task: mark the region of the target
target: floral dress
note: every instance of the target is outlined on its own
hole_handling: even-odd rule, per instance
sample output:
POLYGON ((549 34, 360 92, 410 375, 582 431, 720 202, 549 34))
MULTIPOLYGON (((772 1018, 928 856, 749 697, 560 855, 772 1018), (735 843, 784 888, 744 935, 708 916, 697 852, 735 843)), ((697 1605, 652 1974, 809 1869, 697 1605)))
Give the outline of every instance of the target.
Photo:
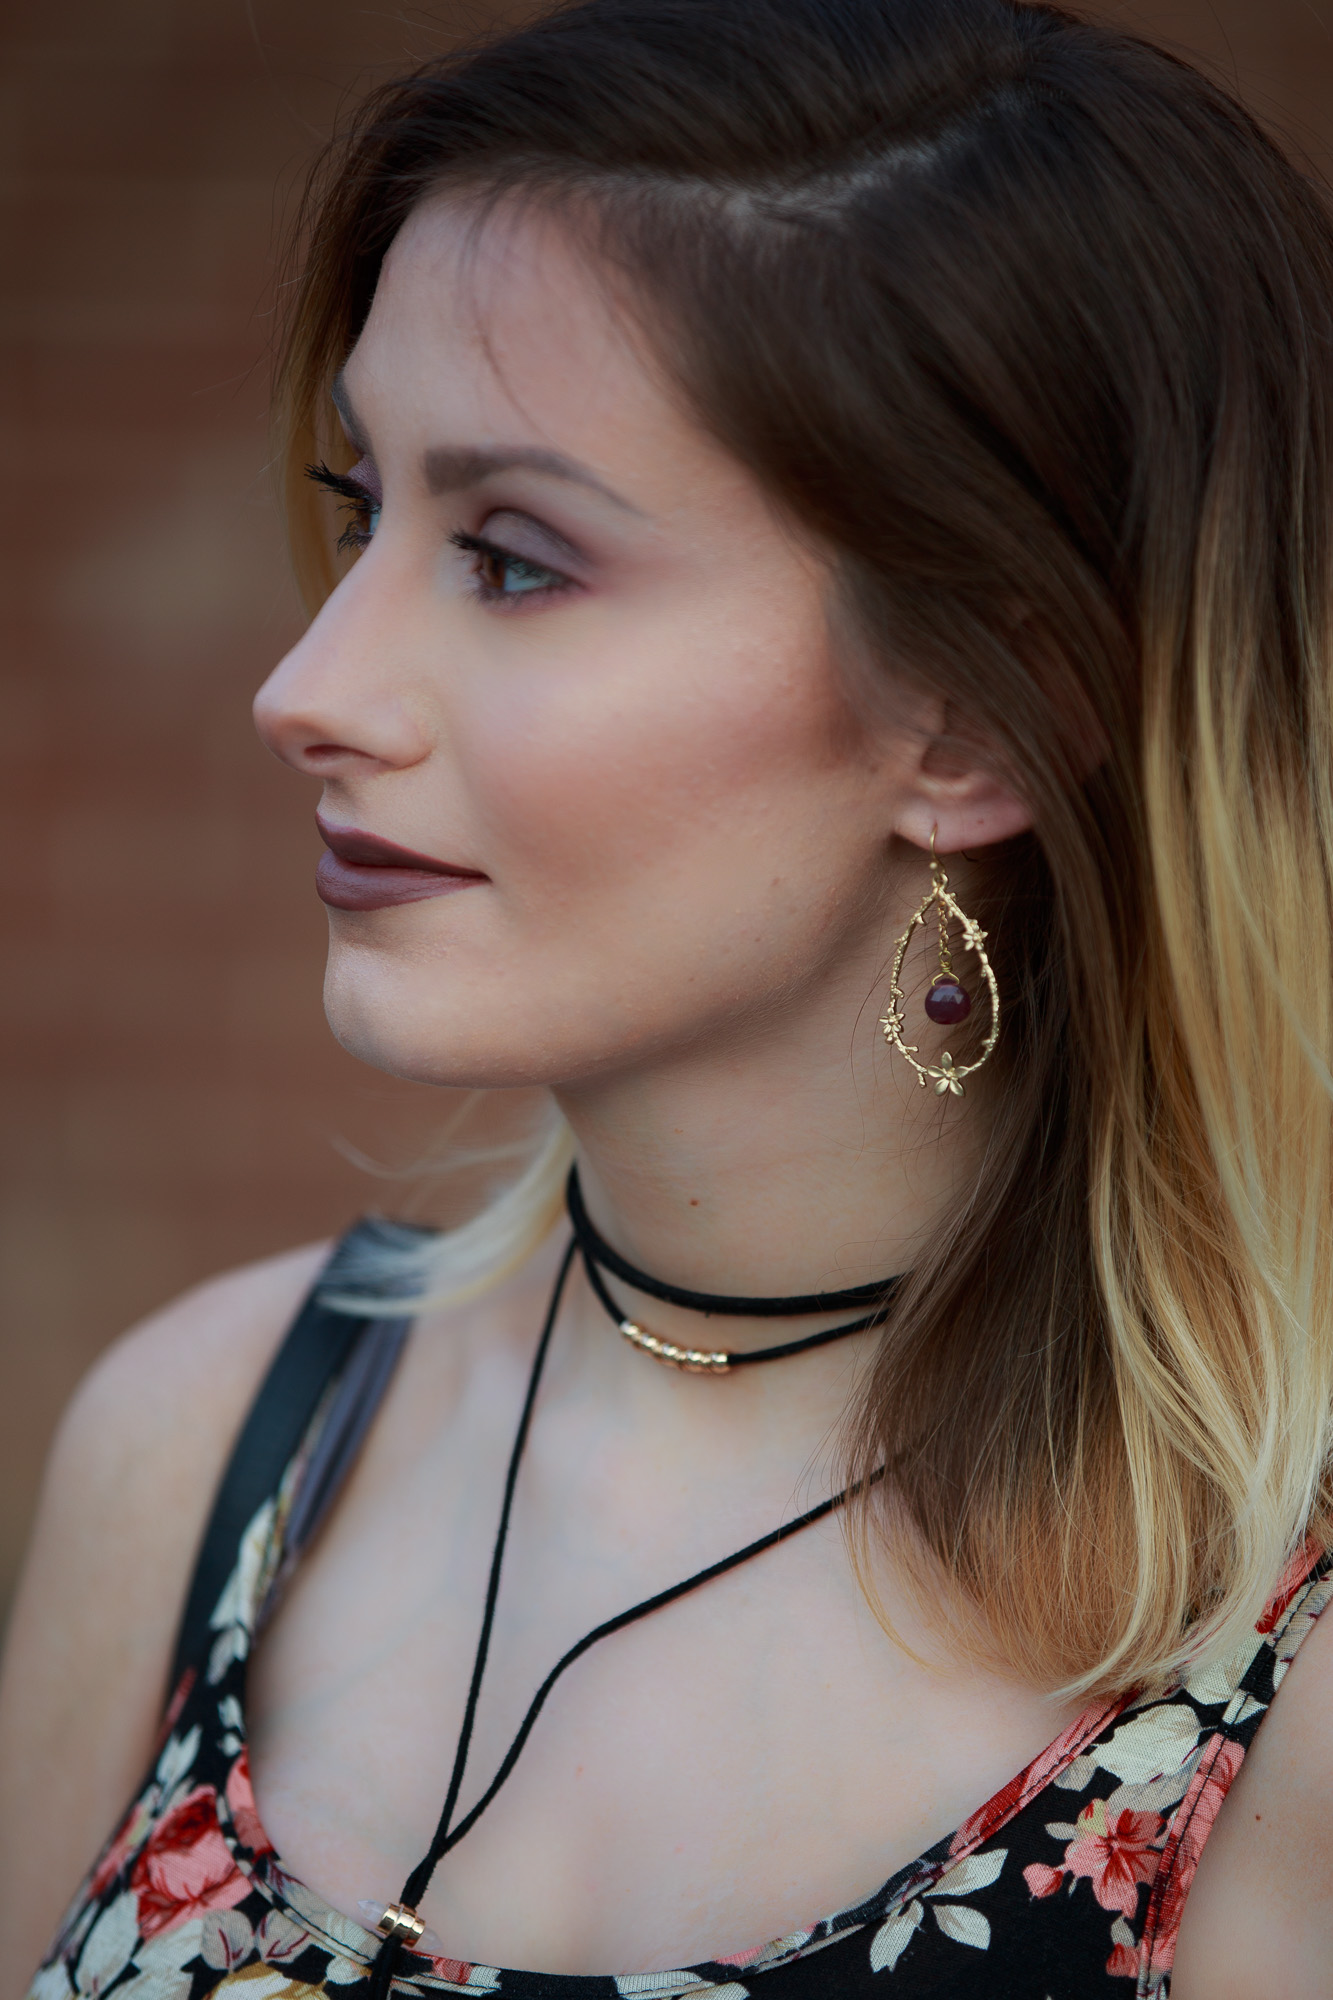
MULTIPOLYGON (((1248 1645, 1156 1697, 1099 1701, 959 1828, 895 1874, 869 1899, 739 1955, 660 1973, 591 1977, 512 1970, 404 1951, 394 1993, 402 1999, 483 1991, 533 2000, 859 2000, 1165 2000, 1184 1903, 1212 1823, 1292 1659, 1333 1592, 1333 1557, 1312 1546, 1292 1562, 1248 1645)), ((180 1673, 151 1772, 77 1897, 29 1992, 29 2000, 366 2000, 378 1936, 332 1908, 282 1867, 257 1813, 247 1765, 246 1660, 262 1619, 345 1474, 401 1347, 401 1324, 336 1317, 311 1297, 259 1395, 222 1490, 191 1601, 205 1609, 186 1629, 180 1673), (266 1449, 293 1428, 292 1379, 281 1374, 298 1334, 317 1358, 297 1438, 238 1532, 229 1530, 239 1494, 252 1494, 266 1449), (223 1586, 209 1586, 210 1552, 223 1586)))

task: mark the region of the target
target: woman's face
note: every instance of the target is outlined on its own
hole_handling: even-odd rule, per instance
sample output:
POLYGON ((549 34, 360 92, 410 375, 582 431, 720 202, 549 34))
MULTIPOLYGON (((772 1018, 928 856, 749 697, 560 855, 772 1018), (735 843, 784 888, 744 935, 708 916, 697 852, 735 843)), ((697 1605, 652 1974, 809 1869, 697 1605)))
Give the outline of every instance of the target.
POLYGON ((337 1036, 364 1059, 404 1076, 450 1084, 567 1084, 698 1054, 738 1052, 757 1031, 786 1033, 840 988, 843 1053, 882 960, 896 771, 893 733, 871 742, 849 712, 829 638, 826 567, 781 521, 752 478, 681 411, 577 249, 551 219, 502 217, 475 234, 466 211, 437 198, 415 212, 394 244, 339 395, 358 463, 352 529, 364 552, 257 698, 260 733, 282 759, 323 781, 320 820, 335 849, 320 866, 332 933, 326 1004, 337 1036), (437 868, 392 867, 357 835, 395 844, 437 868))

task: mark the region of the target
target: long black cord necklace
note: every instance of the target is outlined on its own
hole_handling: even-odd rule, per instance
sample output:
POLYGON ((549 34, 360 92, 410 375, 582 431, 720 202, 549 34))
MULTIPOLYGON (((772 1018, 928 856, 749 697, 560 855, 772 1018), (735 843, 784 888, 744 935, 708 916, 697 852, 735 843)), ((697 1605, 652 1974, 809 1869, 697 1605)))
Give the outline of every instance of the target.
POLYGON ((678 1349, 651 1336, 633 1342, 669 1365, 718 1374, 744 1362, 757 1362, 800 1352, 877 1324, 885 1318, 896 1280, 837 1293, 807 1295, 790 1299, 741 1299, 688 1292, 640 1273, 602 1240, 585 1213, 576 1170, 571 1170, 567 1198, 574 1233, 561 1262, 534 1357, 508 1465, 478 1642, 451 1776, 439 1822, 426 1853, 407 1878, 398 1902, 387 1907, 378 1922, 384 1937, 374 1963, 369 2000, 388 2000, 404 1949, 416 1946, 426 1928, 416 1912, 440 1861, 470 1831, 507 1781, 557 1680, 591 1646, 757 1556, 833 1513, 861 1489, 852 1485, 729 1556, 624 1611, 588 1632, 560 1658, 538 1689, 488 1789, 455 1827, 452 1823, 464 1775, 489 1650, 517 1479, 547 1355, 574 1256, 581 1254, 595 1293, 619 1326, 622 1318, 601 1281, 599 1264, 644 1293, 696 1311, 758 1317, 792 1316, 876 1303, 876 1309, 854 1323, 765 1350, 743 1354, 678 1349))

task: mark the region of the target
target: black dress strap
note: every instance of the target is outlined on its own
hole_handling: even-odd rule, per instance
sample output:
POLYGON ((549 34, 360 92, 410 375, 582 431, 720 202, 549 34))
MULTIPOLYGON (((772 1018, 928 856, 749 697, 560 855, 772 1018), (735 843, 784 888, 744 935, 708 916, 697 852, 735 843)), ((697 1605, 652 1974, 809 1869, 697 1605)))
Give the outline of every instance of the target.
POLYGON ((264 1501, 275 1495, 327 1392, 337 1386, 289 1518, 283 1572, 285 1577, 324 1519, 348 1475, 401 1356, 411 1322, 407 1315, 381 1319, 340 1310, 322 1303, 322 1295, 337 1287, 341 1267, 362 1262, 370 1239, 397 1247, 415 1231, 371 1217, 358 1223, 339 1242, 302 1305, 253 1400, 218 1488, 187 1595, 168 1686, 174 1692, 187 1668, 199 1666, 211 1640, 211 1617, 236 1563, 241 1540, 264 1501))

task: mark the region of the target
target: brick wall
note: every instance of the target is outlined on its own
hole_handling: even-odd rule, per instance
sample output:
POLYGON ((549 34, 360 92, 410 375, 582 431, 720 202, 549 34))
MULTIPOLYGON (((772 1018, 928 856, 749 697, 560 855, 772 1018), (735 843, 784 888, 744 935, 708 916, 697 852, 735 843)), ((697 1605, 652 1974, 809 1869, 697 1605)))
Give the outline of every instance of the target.
MULTIPOLYGON (((16 1564, 44 1447, 62 1400, 102 1343, 155 1302, 209 1271, 330 1230, 378 1195, 334 1144, 407 1158, 442 1117, 440 1095, 391 1084, 342 1055, 325 1030, 318 1000, 324 918, 312 894, 312 797, 258 749, 248 721, 249 695, 299 627, 266 478, 265 385, 274 246, 304 167, 350 91, 415 60, 498 7, 399 9, 341 0, 10 0, 0 16, 0 200, 7 239, 0 316, 0 392, 7 457, 3 525, 0 954, 0 1601, 16 1564)), ((1320 158, 1329 140, 1330 0, 1182 0, 1120 9, 1118 19, 1206 53, 1320 158)))

